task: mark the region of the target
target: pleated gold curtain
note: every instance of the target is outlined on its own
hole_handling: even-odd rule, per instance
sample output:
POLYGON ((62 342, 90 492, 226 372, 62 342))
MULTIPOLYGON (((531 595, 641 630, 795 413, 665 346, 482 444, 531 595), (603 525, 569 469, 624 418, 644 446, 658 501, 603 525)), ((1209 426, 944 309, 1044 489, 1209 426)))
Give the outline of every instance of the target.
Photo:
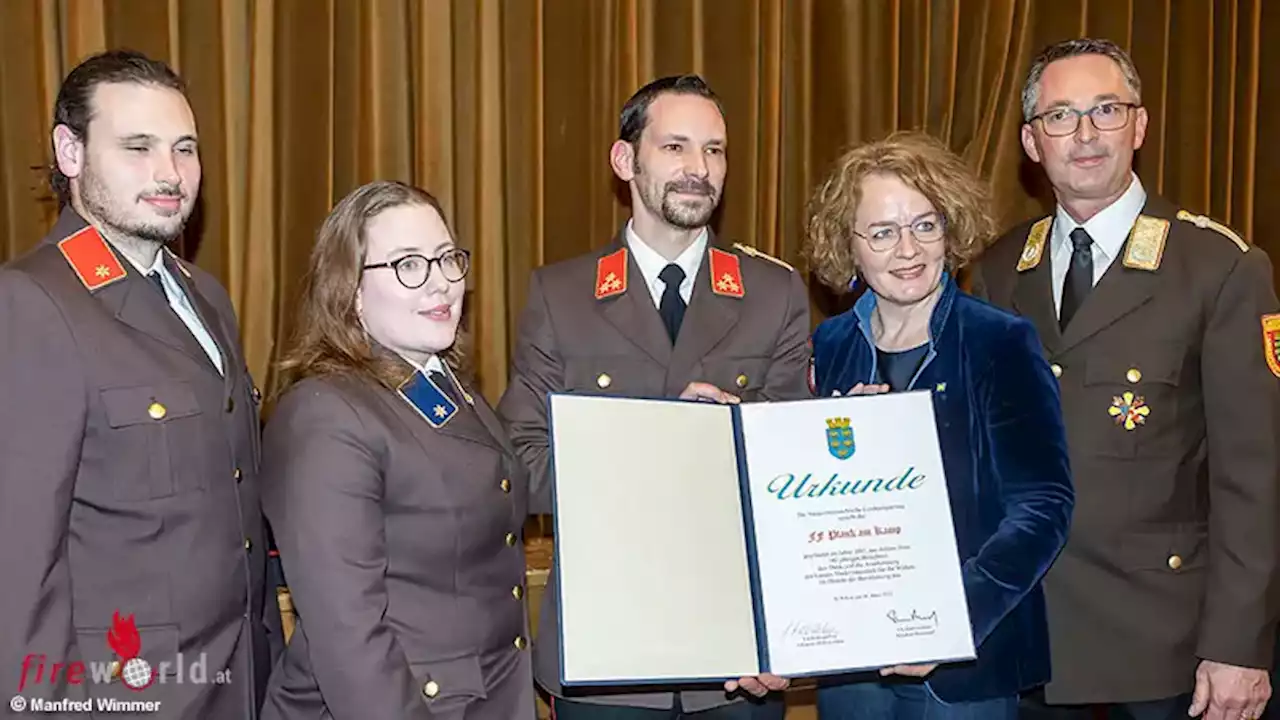
MULTIPOLYGON (((1274 253, 1277 243, 1264 220, 1267 201, 1280 187, 1280 4, 1265 0, 291 0, 3 0, 0 4, 0 260, 11 258, 38 242, 55 214, 41 170, 48 162, 49 118, 58 82, 80 57, 106 47, 133 47, 170 61, 187 79, 200 130, 204 176, 202 204, 180 250, 225 281, 239 312, 251 371, 264 386, 292 326, 293 304, 315 230, 335 200, 368 179, 391 178, 420 184, 440 196, 461 243, 476 254, 467 306, 480 382, 491 401, 504 389, 511 347, 531 268, 601 246, 627 215, 606 160, 621 104, 637 86, 660 74, 701 72, 725 101, 730 137, 728 188, 718 230, 794 262, 798 255, 806 194, 843 148, 899 128, 923 128, 943 138, 996 185, 1000 215, 1009 223, 1044 209, 1045 189, 1018 146, 1019 92, 1029 59, 1045 43, 1086 33, 1109 37, 1133 51, 1153 121, 1139 169, 1146 185, 1197 212, 1211 212, 1274 253)), ((835 307, 815 291, 815 320, 835 307)))

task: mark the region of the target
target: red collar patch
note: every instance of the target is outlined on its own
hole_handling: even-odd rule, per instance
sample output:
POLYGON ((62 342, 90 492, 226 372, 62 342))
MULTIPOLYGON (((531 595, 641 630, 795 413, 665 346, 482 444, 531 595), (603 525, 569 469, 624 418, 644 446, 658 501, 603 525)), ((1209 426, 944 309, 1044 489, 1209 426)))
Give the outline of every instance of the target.
POLYGON ((625 292, 627 287, 627 275, 628 255, 625 247, 599 259, 597 265, 597 274, 595 282, 595 298, 599 300, 619 295, 625 292))
POLYGON ((714 248, 709 249, 711 288, 717 294, 741 299, 745 293, 745 288, 743 284, 739 259, 735 254, 714 248))
POLYGON ((93 291, 111 284, 126 277, 126 271, 113 250, 93 226, 89 226, 58 242, 57 246, 86 289, 93 291))

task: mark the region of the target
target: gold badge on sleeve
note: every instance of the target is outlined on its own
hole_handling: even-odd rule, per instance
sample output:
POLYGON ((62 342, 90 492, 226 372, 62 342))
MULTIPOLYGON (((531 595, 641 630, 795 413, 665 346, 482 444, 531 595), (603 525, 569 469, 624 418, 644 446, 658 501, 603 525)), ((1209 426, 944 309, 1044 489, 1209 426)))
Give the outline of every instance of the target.
POLYGON ((1275 376, 1280 377, 1280 314, 1268 314, 1261 317, 1264 356, 1268 367, 1275 376))

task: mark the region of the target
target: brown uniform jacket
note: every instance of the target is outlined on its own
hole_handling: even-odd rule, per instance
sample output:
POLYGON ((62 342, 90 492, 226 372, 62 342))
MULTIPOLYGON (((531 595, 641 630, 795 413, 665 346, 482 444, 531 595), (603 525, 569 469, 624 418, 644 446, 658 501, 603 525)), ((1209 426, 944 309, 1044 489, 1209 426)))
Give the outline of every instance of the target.
POLYGON ((0 269, 0 558, 0 664, 11 692, 20 684, 25 656, 44 660, 44 676, 36 683, 33 663, 22 696, 157 700, 164 718, 255 718, 271 662, 265 624, 278 632, 280 616, 264 586, 266 544, 257 488, 259 441, 257 395, 243 361, 232 304, 225 292, 209 274, 179 262, 176 277, 220 348, 226 376, 221 375, 160 292, 70 210, 65 210, 47 238, 29 253, 0 269), (141 656, 157 674, 152 685, 139 692, 93 680, 93 669, 121 659, 107 640, 116 612, 124 622, 131 615, 141 656), (84 662, 83 676, 67 679, 67 663, 84 662), (51 685, 49 673, 55 662, 63 667, 51 685))
POLYGON ((415 376, 429 397, 409 392, 405 397, 367 380, 331 375, 303 380, 284 393, 264 434, 264 502, 300 621, 271 680, 263 713, 265 720, 397 720, 466 717, 473 720, 533 720, 535 709, 524 603, 525 560, 520 534, 527 512, 527 475, 492 410, 478 393, 451 402, 419 375, 415 376), (406 397, 418 399, 419 411, 406 397))
POLYGON ((1051 283, 1051 217, 1015 228, 989 248, 975 274, 975 292, 1034 321, 1059 381, 1076 493, 1076 510, 1066 548, 1046 578, 1053 679, 1045 691, 1050 702, 1142 701, 1190 692, 1199 658, 1258 668, 1270 667, 1276 619, 1276 569, 1280 554, 1277 437, 1280 432, 1280 366, 1275 362, 1276 338, 1265 334, 1266 316, 1280 311, 1267 254, 1152 195, 1125 245, 1063 332, 1059 330, 1051 283))
MULTIPOLYGON (((509 387, 498 407, 509 426, 515 447, 532 470, 531 509, 539 514, 552 512, 546 401, 549 391, 575 391, 624 396, 675 397, 692 381, 709 382, 748 401, 807 398, 809 307, 806 289, 799 275, 779 262, 742 249, 717 247, 713 236, 698 269, 688 306, 674 348, 638 267, 628 253, 618 268, 621 285, 610 283, 607 270, 625 246, 621 236, 601 251, 538 269, 532 277, 528 300, 521 320, 509 387), (718 268, 727 268, 731 278, 712 277, 713 255, 718 268), (741 272, 733 277, 735 263, 741 272)), ((674 693, 560 689, 557 595, 555 583, 550 584, 544 599, 535 651, 535 677, 549 692, 577 700, 654 708, 672 708, 674 693)), ((681 692, 684 711, 695 711, 729 703, 722 689, 681 692)), ((618 628, 619 642, 626 642, 626 628, 618 628)))

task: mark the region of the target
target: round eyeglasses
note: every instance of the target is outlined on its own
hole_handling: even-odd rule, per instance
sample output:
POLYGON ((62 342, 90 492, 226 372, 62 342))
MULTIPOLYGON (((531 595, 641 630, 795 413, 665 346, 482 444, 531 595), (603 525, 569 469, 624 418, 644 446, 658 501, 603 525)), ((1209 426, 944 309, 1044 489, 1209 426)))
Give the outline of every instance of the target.
POLYGON ((872 223, 865 234, 854 230, 854 234, 865 239, 873 252, 887 252, 898 246, 902 239, 902 230, 910 230, 916 241, 923 244, 931 244, 940 240, 945 236, 945 221, 939 213, 931 213, 919 217, 907 225, 898 225, 890 223, 872 223))
POLYGON ((1139 106, 1135 103, 1115 101, 1106 101, 1083 111, 1068 107, 1055 107, 1031 118, 1028 123, 1040 120, 1043 131, 1047 136, 1058 137, 1068 136, 1077 132, 1082 118, 1087 115, 1095 129, 1102 132, 1119 130, 1128 124, 1131 112, 1139 106))
POLYGON ((433 265, 438 265, 445 279, 451 282, 459 282, 468 274, 470 253, 466 250, 459 248, 454 248, 434 258, 428 258, 419 254, 406 255, 392 261, 363 265, 364 270, 389 268, 394 269, 398 281, 407 289, 416 289, 422 287, 430 276, 433 265))

